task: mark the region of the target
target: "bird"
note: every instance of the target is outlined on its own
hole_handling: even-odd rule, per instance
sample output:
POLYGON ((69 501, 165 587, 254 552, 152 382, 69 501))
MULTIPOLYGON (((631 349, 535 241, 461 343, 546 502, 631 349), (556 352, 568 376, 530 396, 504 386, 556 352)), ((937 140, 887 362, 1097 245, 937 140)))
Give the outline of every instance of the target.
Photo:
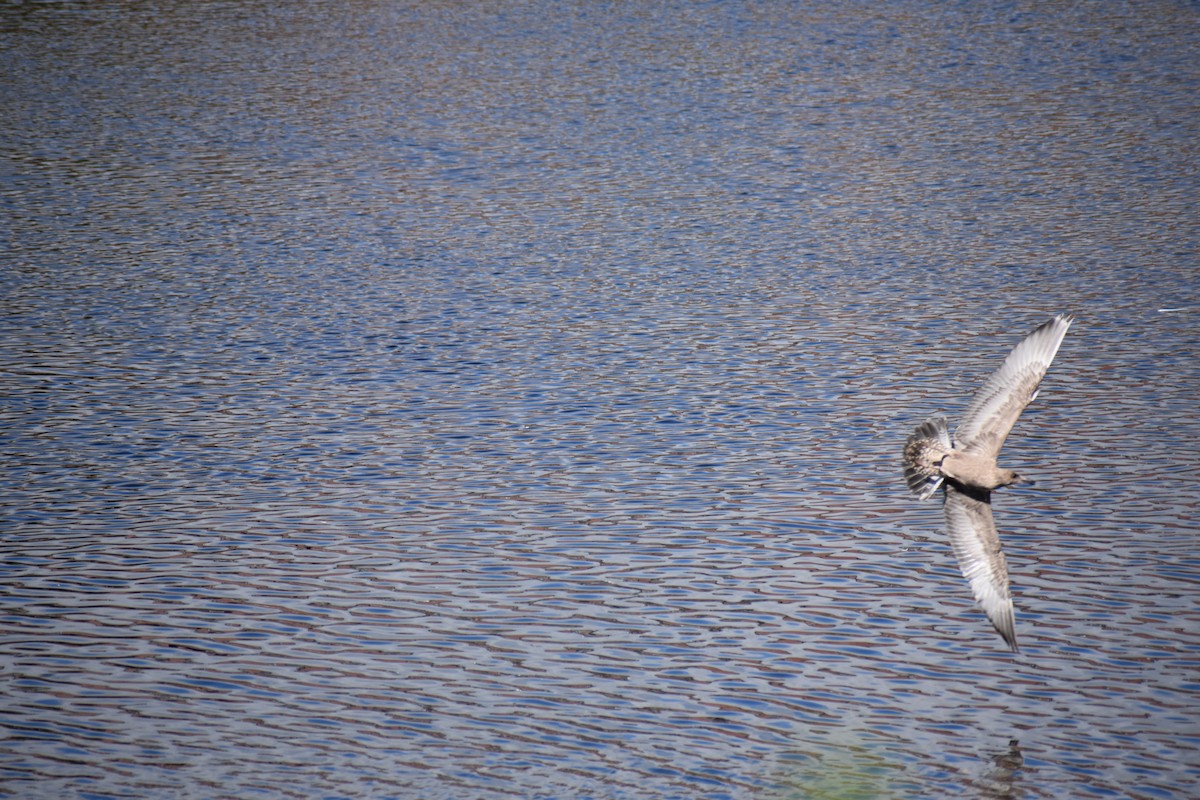
POLYGON ((993 490, 1027 481, 1016 471, 998 466, 997 459, 1005 440, 1022 412, 1038 395, 1040 386, 1075 317, 1062 312, 1039 326, 1014 347, 1005 360, 974 395, 951 437, 945 416, 934 416, 920 423, 906 441, 903 454, 904 472, 908 487, 921 501, 930 497, 941 487, 943 494, 943 509, 948 537, 961 570, 988 619, 1014 654, 1019 652, 1015 629, 1015 616, 1006 559, 1002 551, 992 511, 991 498, 993 490))

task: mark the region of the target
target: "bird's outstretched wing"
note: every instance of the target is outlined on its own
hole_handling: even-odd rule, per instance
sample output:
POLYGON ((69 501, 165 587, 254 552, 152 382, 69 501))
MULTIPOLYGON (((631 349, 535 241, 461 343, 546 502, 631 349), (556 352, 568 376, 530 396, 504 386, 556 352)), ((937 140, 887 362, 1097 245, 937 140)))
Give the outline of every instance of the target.
POLYGON ((1036 397, 1039 385, 1051 364, 1074 318, 1067 314, 1059 314, 1036 329, 1012 350, 1001 367, 991 376, 973 398, 954 433, 957 446, 993 458, 997 456, 1007 436, 1025 407, 1036 397))
POLYGON ((1001 549, 993 518, 989 495, 983 492, 969 494, 946 482, 944 511, 949 539, 962 571, 969 582, 975 597, 993 625, 1013 651, 1017 652, 1014 609, 1010 589, 1006 559, 1001 549))

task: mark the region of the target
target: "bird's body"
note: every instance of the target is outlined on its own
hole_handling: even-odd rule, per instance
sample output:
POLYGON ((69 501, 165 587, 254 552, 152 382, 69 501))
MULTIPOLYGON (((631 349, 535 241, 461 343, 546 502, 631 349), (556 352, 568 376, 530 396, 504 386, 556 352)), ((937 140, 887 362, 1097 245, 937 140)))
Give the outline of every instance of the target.
POLYGON ((1061 313, 1036 329, 1014 348, 1003 364, 974 396, 952 438, 944 417, 934 417, 921 424, 908 439, 904 450, 905 477, 910 489, 922 500, 932 495, 939 487, 944 489, 944 512, 950 541, 963 573, 991 622, 1013 651, 1017 651, 1015 622, 1006 561, 999 543, 990 503, 992 491, 1021 481, 1020 474, 997 465, 997 457, 1007 436, 1024 408, 1037 396, 1039 386, 1074 318, 1061 313))
POLYGON ((961 486, 990 491, 999 488, 1011 485, 1019 481, 1020 477, 1015 471, 998 467, 995 459, 984 455, 967 451, 953 450, 941 460, 940 467, 942 475, 953 483, 961 486))

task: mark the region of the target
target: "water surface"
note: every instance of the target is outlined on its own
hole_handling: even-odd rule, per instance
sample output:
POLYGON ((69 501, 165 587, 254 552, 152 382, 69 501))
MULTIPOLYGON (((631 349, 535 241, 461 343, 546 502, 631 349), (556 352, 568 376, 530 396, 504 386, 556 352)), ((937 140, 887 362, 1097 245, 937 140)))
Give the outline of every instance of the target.
POLYGON ((1200 299, 1197 295, 1198 13, 1195 4, 674 3, 40 3, 0 9, 2 236, 0 578, 0 797, 1167 798, 1200 780, 1200 563, 1194 547, 1200 491, 1200 299), (1016 590, 1021 655, 1010 655, 973 603, 942 533, 939 507, 908 497, 898 463, 903 437, 929 413, 957 414, 1015 341, 1053 312, 1080 317, 1004 455, 1039 482, 995 499, 1016 590))

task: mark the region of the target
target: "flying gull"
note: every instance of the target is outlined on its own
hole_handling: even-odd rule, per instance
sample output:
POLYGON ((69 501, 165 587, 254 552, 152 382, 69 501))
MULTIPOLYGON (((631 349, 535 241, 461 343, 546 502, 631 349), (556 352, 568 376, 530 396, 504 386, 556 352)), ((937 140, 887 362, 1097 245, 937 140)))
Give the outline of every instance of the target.
POLYGON ((1025 407, 1036 398, 1040 384, 1074 319, 1070 314, 1059 314, 1033 331, 1013 349, 1004 362, 975 395, 951 438, 945 417, 933 417, 922 423, 908 438, 904 450, 905 475, 909 488, 921 499, 928 499, 940 486, 944 492, 944 512, 949 539, 960 566, 984 612, 1013 652, 1017 652, 1013 607, 1006 561, 1002 552, 990 505, 991 491, 1023 480, 1016 471, 997 467, 997 457, 1006 438, 1025 407))

